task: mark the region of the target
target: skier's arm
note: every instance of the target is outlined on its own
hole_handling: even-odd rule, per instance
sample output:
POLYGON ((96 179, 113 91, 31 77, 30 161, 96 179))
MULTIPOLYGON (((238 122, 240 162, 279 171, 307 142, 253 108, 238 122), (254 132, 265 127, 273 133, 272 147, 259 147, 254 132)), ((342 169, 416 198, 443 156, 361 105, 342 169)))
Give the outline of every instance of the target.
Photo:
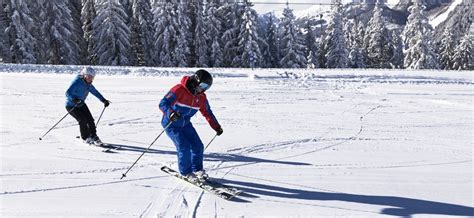
POLYGON ((168 117, 170 116, 170 114, 175 110, 172 110, 172 107, 171 107, 176 100, 177 98, 176 94, 172 91, 169 91, 163 98, 160 102, 159 107, 162 112, 168 117))
POLYGON ((96 88, 92 85, 90 85, 89 88, 89 92, 99 99, 101 102, 105 102, 106 100, 96 88))
POLYGON ((213 113, 210 107, 209 103, 206 98, 206 100, 204 104, 200 107, 200 111, 202 115, 206 118, 207 121, 214 130, 218 131, 221 127, 213 113))

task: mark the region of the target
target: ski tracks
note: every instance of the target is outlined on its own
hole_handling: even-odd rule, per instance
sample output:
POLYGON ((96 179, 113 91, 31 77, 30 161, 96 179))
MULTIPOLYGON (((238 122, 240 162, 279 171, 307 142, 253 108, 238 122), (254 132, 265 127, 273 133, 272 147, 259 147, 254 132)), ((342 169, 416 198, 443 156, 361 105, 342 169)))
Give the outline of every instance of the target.
POLYGON ((198 209, 201 204, 202 198, 205 192, 192 187, 184 183, 173 177, 165 177, 169 179, 163 184, 173 184, 171 190, 167 192, 162 192, 161 196, 154 197, 149 204, 142 213, 139 217, 197 217, 197 213, 198 209))
POLYGON ((139 217, 188 217, 194 211, 190 211, 190 207, 188 201, 184 193, 188 190, 180 183, 176 183, 176 185, 171 191, 164 193, 160 196, 153 198, 147 207, 139 217))
MULTIPOLYGON (((155 208, 151 208, 144 214, 140 217, 150 217, 154 216, 159 217, 197 217, 197 211, 201 204, 202 198, 205 192, 199 190, 197 191, 188 185, 180 181, 178 181, 173 189, 169 192, 163 194, 160 198, 154 199, 155 202, 162 202, 155 208)), ((172 181, 166 184, 171 184, 174 182, 172 181)), ((175 178, 170 178, 170 180, 173 179, 175 180, 175 178)))
MULTIPOLYGON (((360 125, 358 132, 353 135, 349 137, 344 137, 330 138, 326 139, 326 136, 338 128, 332 128, 327 131, 318 137, 314 137, 310 138, 278 142, 260 144, 243 148, 232 149, 227 151, 231 153, 246 154, 251 154, 265 152, 269 152, 278 150, 285 149, 291 146, 301 146, 305 144, 310 143, 325 141, 330 141, 334 140, 339 141, 334 144, 329 145, 321 148, 318 148, 312 151, 290 156, 284 157, 277 160, 282 160, 294 157, 296 157, 316 152, 324 150, 340 145, 349 141, 354 140, 362 133, 365 127, 364 123, 364 119, 370 114, 376 110, 385 106, 381 105, 377 105, 370 108, 367 112, 363 114, 359 117, 360 125)), ((351 110, 355 109, 363 103, 357 105, 350 109, 351 110)), ((343 114, 348 112, 347 110, 340 113, 343 114)))
MULTIPOLYGON (((378 109, 383 107, 382 105, 379 105, 372 107, 369 111, 359 117, 360 122, 360 126, 359 131, 352 136, 351 136, 347 138, 341 138, 342 140, 324 147, 318 148, 314 150, 298 154, 284 157, 277 159, 278 160, 284 160, 296 157, 298 157, 329 149, 346 143, 352 140, 356 140, 359 135, 361 135, 364 129, 364 120, 369 114, 378 109)), ((332 129, 327 132, 317 139, 313 139, 312 141, 321 141, 325 135, 329 134, 330 132, 334 130, 335 129, 332 129)))

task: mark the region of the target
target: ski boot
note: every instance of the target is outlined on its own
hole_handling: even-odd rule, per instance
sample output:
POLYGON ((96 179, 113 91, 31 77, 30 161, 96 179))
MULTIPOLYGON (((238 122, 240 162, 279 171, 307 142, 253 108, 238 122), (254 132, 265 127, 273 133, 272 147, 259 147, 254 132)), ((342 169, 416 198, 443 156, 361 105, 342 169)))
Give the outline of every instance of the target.
POLYGON ((199 179, 198 179, 194 173, 188 173, 190 174, 183 175, 183 179, 184 179, 192 183, 200 183, 199 179))
POLYGON ((92 145, 94 141, 92 137, 89 137, 83 140, 83 141, 85 144, 92 145))
POLYGON ((209 178, 208 174, 204 171, 206 170, 199 170, 201 171, 194 172, 195 177, 201 182, 206 182, 209 178))
POLYGON ((103 146, 104 144, 99 138, 97 135, 92 137, 92 143, 90 144, 97 146, 103 146))

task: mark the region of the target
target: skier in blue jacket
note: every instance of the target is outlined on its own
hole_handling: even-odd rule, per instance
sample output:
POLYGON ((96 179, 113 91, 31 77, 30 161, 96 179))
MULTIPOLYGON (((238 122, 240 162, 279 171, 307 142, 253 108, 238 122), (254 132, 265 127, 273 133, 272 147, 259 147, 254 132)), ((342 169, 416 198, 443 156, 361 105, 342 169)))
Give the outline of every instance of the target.
POLYGON ((163 113, 163 117, 161 122, 163 127, 168 126, 166 133, 174 143, 177 149, 179 170, 180 174, 186 176, 191 179, 196 179, 201 181, 206 180, 208 176, 203 168, 203 157, 204 147, 202 142, 190 120, 199 110, 211 127, 215 130, 217 135, 221 135, 223 131, 211 109, 205 93, 204 92, 210 88, 212 84, 212 77, 206 70, 199 70, 193 75, 183 77, 180 84, 175 85, 164 97, 160 102, 159 108, 163 113))
POLYGON ((77 75, 66 92, 66 108, 69 113, 78 121, 80 128, 81 137, 85 143, 90 144, 98 145, 102 145, 102 143, 98 136, 97 136, 95 123, 90 111, 85 102, 89 92, 99 99, 104 105, 104 107, 109 107, 110 102, 104 98, 101 94, 92 84, 96 73, 94 69, 90 67, 84 67, 81 71, 80 75, 77 75))

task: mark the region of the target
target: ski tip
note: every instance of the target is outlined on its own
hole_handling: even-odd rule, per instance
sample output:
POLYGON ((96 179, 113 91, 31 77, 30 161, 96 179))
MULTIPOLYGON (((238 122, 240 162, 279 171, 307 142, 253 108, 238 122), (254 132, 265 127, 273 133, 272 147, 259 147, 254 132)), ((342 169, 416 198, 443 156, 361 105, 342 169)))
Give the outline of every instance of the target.
POLYGON ((101 152, 108 153, 118 153, 116 152, 111 150, 111 148, 109 148, 104 150, 101 152))

